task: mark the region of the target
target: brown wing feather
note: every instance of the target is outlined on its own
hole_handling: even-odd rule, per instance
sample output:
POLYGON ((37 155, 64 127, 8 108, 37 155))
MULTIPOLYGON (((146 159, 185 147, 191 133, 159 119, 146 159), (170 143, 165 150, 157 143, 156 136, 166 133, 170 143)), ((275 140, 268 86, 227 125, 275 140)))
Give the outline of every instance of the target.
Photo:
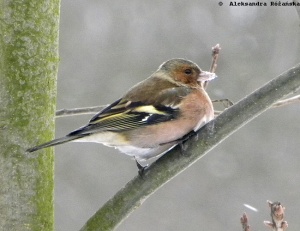
MULTIPOLYGON (((157 95, 153 95, 153 97, 148 97, 146 102, 136 99, 136 101, 131 101, 135 98, 131 94, 136 91, 138 91, 139 86, 135 87, 127 94, 122 98, 116 101, 102 110, 91 119, 88 125, 77 130, 68 135, 74 135, 83 134, 87 135, 98 132, 109 131, 115 131, 115 132, 134 129, 142 126, 146 126, 159 123, 170 120, 176 119, 179 113, 178 106, 183 98, 193 90, 184 86, 174 87, 162 90, 157 95)), ((148 89, 151 89, 150 84, 148 89)))

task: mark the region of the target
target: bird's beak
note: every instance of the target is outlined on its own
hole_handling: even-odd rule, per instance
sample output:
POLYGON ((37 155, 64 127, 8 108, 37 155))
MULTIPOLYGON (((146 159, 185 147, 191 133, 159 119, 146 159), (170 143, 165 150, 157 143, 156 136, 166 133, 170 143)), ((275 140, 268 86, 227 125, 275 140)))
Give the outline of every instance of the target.
POLYGON ((206 81, 210 81, 217 77, 218 76, 214 73, 209 72, 205 71, 201 71, 200 76, 199 74, 198 81, 201 82, 206 81))

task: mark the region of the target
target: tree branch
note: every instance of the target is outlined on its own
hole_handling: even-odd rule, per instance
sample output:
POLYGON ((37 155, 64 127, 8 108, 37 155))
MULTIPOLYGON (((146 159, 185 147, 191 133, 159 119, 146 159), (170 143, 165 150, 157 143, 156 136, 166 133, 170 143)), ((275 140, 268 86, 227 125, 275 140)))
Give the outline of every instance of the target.
POLYGON ((137 176, 133 179, 111 199, 88 220, 86 224, 82 227, 81 231, 112 230, 118 226, 132 211, 138 207, 153 193, 159 188, 202 157, 221 142, 244 125, 271 107, 273 103, 291 93, 296 91, 300 86, 300 63, 295 67, 290 69, 226 110, 214 120, 202 127, 195 138, 190 139, 185 143, 187 147, 184 155, 182 155, 180 148, 176 147, 152 164, 145 172, 143 178, 137 176), (197 143, 195 140, 197 136, 197 143))

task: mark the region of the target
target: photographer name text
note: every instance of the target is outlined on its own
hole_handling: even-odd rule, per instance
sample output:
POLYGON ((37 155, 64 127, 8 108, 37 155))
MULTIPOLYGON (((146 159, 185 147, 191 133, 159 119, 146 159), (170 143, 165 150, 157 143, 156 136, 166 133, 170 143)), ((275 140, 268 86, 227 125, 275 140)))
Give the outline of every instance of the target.
POLYGON ((300 6, 300 2, 292 1, 273 1, 266 3, 268 2, 259 2, 261 1, 254 2, 240 1, 238 2, 234 1, 230 1, 229 6, 300 6))

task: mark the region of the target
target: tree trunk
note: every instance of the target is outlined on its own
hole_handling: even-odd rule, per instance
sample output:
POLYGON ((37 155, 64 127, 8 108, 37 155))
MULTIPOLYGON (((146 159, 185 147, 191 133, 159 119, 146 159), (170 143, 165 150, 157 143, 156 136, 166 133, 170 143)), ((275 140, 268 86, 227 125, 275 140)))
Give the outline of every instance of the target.
POLYGON ((54 117, 56 97, 56 81, 58 62, 58 32, 60 1, 56 0, 41 1, 33 0, 0 0, 0 226, 2 230, 53 230, 53 175, 54 161, 52 149, 47 149, 34 154, 29 154, 24 151, 28 148, 53 138, 54 128, 54 117))

